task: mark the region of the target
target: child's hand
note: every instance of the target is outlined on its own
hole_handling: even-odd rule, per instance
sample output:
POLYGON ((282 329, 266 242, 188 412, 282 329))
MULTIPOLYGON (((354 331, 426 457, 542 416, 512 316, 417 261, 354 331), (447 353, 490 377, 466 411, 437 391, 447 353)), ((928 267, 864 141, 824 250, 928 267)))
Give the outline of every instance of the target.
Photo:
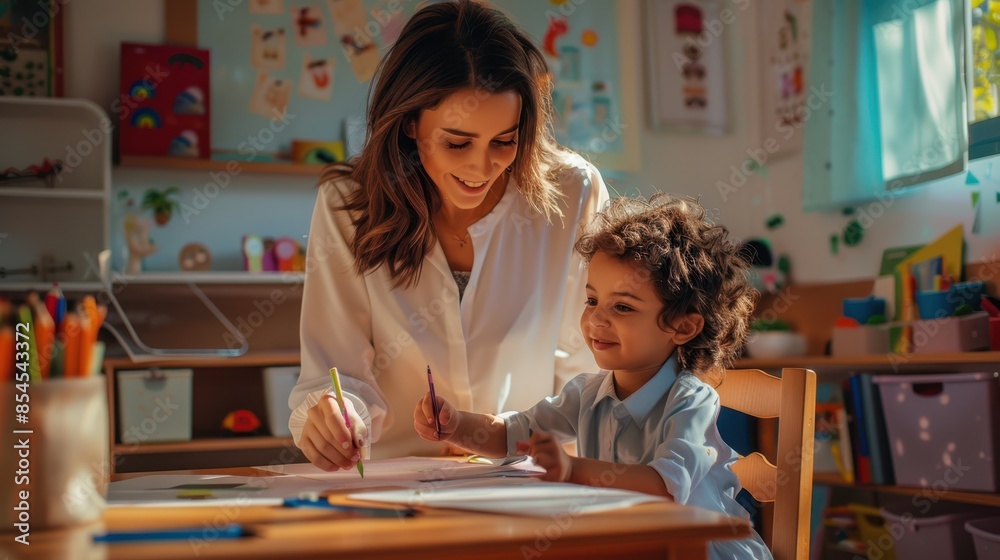
POLYGON ((440 425, 440 433, 436 432, 433 409, 429 391, 417 404, 414 413, 414 427, 417 433, 424 439, 430 441, 448 441, 456 432, 459 422, 459 412, 442 397, 437 397, 439 414, 438 418, 440 425))
POLYGON ((527 454, 532 456, 536 464, 546 469, 546 473, 541 478, 546 481, 563 482, 568 480, 572 472, 572 459, 564 450, 561 444, 556 441, 554 437, 544 431, 535 431, 528 442, 517 442, 516 448, 519 453, 527 454))

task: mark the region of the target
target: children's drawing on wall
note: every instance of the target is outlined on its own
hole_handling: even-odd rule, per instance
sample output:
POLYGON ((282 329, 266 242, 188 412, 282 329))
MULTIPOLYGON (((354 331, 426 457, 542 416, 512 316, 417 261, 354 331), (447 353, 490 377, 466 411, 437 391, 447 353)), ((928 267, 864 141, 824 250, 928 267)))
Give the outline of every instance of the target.
POLYGON ((363 82, 368 81, 373 75, 379 61, 378 48, 372 35, 367 31, 364 7, 361 0, 326 0, 333 20, 334 33, 358 81, 363 82))
POLYGON ((287 109, 287 105, 291 94, 291 83, 268 75, 263 72, 258 73, 249 108, 252 113, 270 118, 284 115, 287 109))
POLYGON ((327 101, 332 98, 334 64, 334 60, 330 58, 314 60, 306 53, 303 58, 298 90, 299 94, 304 97, 327 101))
POLYGON ((296 6, 291 9, 292 21, 296 43, 299 47, 317 46, 326 44, 327 40, 322 11, 318 5, 310 5, 308 6, 296 6))
POLYGON ((649 25, 657 33, 650 33, 651 73, 656 78, 651 81, 654 126, 691 128, 705 132, 719 134, 724 132, 727 124, 727 110, 725 96, 725 69, 724 54, 725 34, 712 33, 708 30, 723 26, 718 2, 666 0, 650 3, 649 25))
POLYGON ((284 13, 284 4, 283 0, 251 0, 250 5, 250 13, 255 14, 264 14, 279 15, 284 13))
POLYGON ((610 118, 611 114, 611 100, 608 91, 608 86, 605 82, 597 81, 592 86, 592 101, 593 113, 592 126, 599 128, 604 127, 610 118))
POLYGON ((261 14, 280 15, 285 13, 285 0, 250 0, 250 14, 261 14))
POLYGON ((258 69, 279 71, 285 69, 286 59, 286 36, 284 28, 280 27, 266 30, 257 24, 252 24, 251 30, 252 41, 251 46, 251 65, 258 69))
POLYGON ((775 154, 793 153, 801 149, 804 137, 802 130, 808 91, 806 87, 810 40, 809 25, 811 9, 809 0, 778 0, 761 4, 761 40, 764 46, 764 75, 762 139, 780 138, 779 147, 775 154))
POLYGON ((566 46, 560 47, 560 53, 559 57, 560 63, 560 69, 559 78, 561 82, 578 83, 582 80, 581 59, 580 49, 574 46, 566 46))

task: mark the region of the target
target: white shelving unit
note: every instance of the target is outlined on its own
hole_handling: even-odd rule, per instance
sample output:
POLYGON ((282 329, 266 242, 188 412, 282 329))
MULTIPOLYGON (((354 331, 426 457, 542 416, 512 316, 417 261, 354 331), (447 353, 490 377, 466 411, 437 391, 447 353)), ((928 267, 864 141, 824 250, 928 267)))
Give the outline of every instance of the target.
POLYGON ((170 284, 183 283, 206 284, 302 284, 304 280, 304 273, 298 272, 269 272, 253 273, 241 271, 207 271, 205 272, 144 272, 132 275, 117 273, 112 273, 112 281, 117 284, 170 284))
POLYGON ((0 170, 12 167, 20 169, 39 164, 45 159, 61 161, 65 167, 51 188, 42 180, 24 179, 9 183, 0 183, 0 268, 13 271, 38 267, 38 274, 8 274, 0 280, 0 291, 16 291, 28 289, 47 289, 54 280, 67 287, 86 287, 97 285, 96 260, 99 252, 110 247, 109 227, 112 130, 111 122, 103 110, 94 103, 79 99, 24 98, 0 97, 0 170), (43 258, 49 258, 56 271, 45 271, 43 258), (57 270, 68 263, 73 266, 71 271, 57 270))

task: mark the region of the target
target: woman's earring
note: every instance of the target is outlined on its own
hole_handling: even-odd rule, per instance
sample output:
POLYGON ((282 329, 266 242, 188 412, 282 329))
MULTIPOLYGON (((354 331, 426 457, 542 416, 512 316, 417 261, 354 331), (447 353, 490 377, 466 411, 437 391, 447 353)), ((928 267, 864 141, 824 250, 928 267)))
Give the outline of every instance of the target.
POLYGON ((512 173, 513 168, 513 164, 512 164, 506 168, 506 172, 509 174, 512 173))

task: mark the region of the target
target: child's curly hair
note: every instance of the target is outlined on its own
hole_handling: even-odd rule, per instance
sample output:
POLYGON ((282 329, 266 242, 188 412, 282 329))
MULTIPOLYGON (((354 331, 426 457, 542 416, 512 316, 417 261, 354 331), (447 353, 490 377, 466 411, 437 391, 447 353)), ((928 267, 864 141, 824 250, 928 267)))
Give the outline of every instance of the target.
POLYGON ((677 348, 678 362, 681 367, 698 375, 712 374, 730 366, 738 355, 748 335, 752 315, 759 293, 748 282, 749 263, 739 250, 739 246, 728 238, 728 229, 708 221, 705 210, 697 200, 676 198, 666 193, 656 193, 648 201, 625 197, 614 198, 598 215, 574 247, 588 262, 598 251, 634 264, 637 270, 647 272, 664 307, 660 315, 661 329, 681 314, 698 313, 705 319, 702 332, 686 344, 677 348))

